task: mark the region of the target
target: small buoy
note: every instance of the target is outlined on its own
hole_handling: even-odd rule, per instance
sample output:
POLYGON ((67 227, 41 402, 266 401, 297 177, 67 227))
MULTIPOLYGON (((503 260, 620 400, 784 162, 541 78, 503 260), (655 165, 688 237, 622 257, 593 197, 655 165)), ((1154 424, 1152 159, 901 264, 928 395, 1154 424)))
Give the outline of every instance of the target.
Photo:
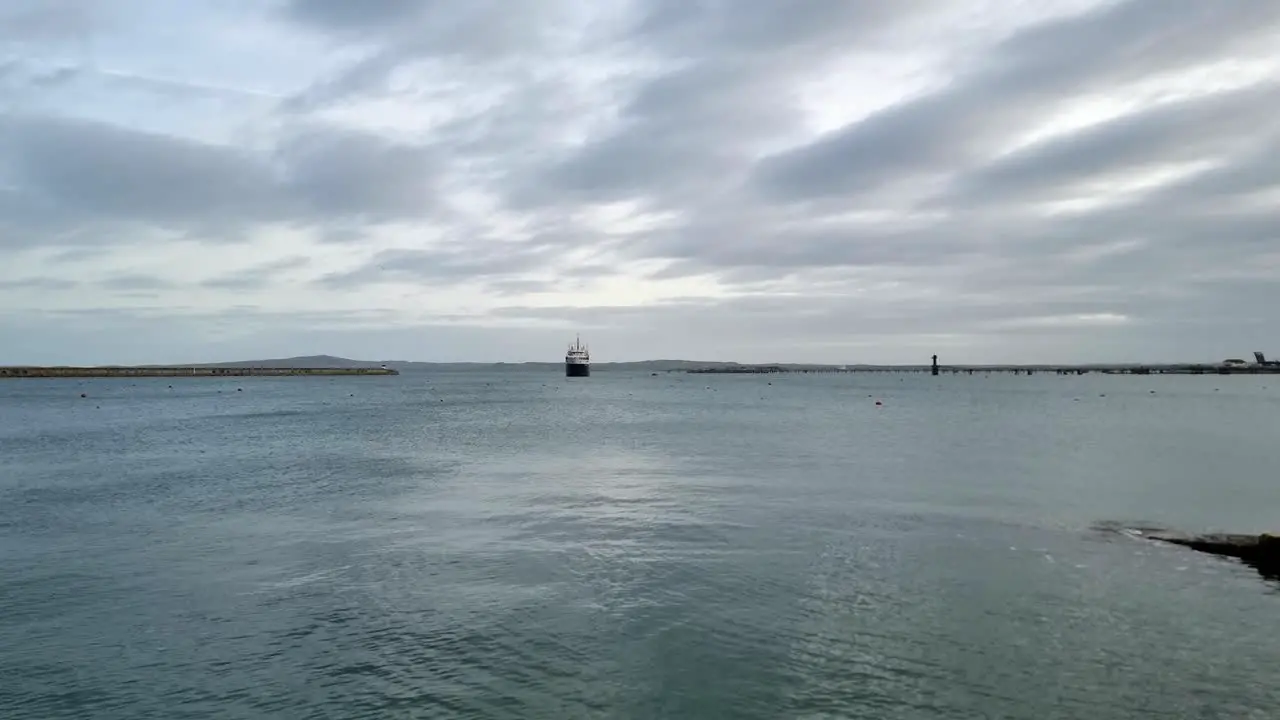
POLYGON ((883 405, 882 401, 877 400, 875 403, 876 406, 883 406, 883 405))
POLYGON ((87 398, 87 394, 85 393, 81 393, 80 396, 82 398, 87 398))
POLYGON ((241 392, 244 390, 241 388, 237 388, 237 392, 241 392))

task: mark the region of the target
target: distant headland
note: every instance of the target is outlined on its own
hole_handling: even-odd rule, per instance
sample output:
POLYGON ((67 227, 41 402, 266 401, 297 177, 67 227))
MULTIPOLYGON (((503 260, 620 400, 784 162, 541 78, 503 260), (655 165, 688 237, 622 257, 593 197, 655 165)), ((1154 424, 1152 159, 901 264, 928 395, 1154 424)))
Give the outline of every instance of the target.
POLYGON ((183 365, 83 366, 0 366, 0 378, 100 378, 123 377, 139 378, 152 377, 240 377, 263 376, 279 377, 329 375, 398 375, 399 371, 382 363, 369 363, 328 356, 309 356, 283 359, 183 365))

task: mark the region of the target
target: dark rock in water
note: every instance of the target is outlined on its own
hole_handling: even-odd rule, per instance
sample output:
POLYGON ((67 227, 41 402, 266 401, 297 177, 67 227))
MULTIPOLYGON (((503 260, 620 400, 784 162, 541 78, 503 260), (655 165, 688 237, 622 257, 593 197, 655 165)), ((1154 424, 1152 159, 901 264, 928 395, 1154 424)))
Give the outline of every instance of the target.
POLYGON ((1201 552, 1239 559, 1254 568, 1267 577, 1280 579, 1280 535, 1270 534, 1253 535, 1245 534, 1213 534, 1182 536, 1169 533, 1157 532, 1145 534, 1151 539, 1187 547, 1201 552))

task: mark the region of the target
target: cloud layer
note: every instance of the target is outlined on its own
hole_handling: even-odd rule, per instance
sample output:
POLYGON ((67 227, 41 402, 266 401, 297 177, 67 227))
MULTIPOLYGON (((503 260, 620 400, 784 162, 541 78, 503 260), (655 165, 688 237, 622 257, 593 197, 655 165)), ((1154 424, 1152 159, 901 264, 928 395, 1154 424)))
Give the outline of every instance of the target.
POLYGON ((676 357, 754 361, 917 362, 935 352, 954 362, 1214 360, 1269 347, 1280 335, 1280 82, 1280 4, 1183 0, 1058 0, 1025 4, 808 0, 782 5, 762 0, 480 0, 468 2, 289 0, 273 3, 186 3, 7 0, 0 10, 0 362, 153 362, 319 353, 432 360, 554 360, 574 332, 589 337, 601 360, 676 357))

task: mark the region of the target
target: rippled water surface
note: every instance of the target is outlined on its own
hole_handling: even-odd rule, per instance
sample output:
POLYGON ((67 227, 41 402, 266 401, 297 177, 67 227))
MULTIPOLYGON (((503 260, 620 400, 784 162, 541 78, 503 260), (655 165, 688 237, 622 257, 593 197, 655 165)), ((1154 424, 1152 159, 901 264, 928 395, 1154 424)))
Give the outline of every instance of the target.
POLYGON ((416 373, 387 378, 12 380, 0 383, 0 718, 1274 718, 1280 705, 1280 586, 1236 563, 1133 539, 1110 529, 1144 523, 1194 530, 1263 531, 1280 527, 1280 377, 705 376, 601 371, 586 380, 513 369, 416 373))

